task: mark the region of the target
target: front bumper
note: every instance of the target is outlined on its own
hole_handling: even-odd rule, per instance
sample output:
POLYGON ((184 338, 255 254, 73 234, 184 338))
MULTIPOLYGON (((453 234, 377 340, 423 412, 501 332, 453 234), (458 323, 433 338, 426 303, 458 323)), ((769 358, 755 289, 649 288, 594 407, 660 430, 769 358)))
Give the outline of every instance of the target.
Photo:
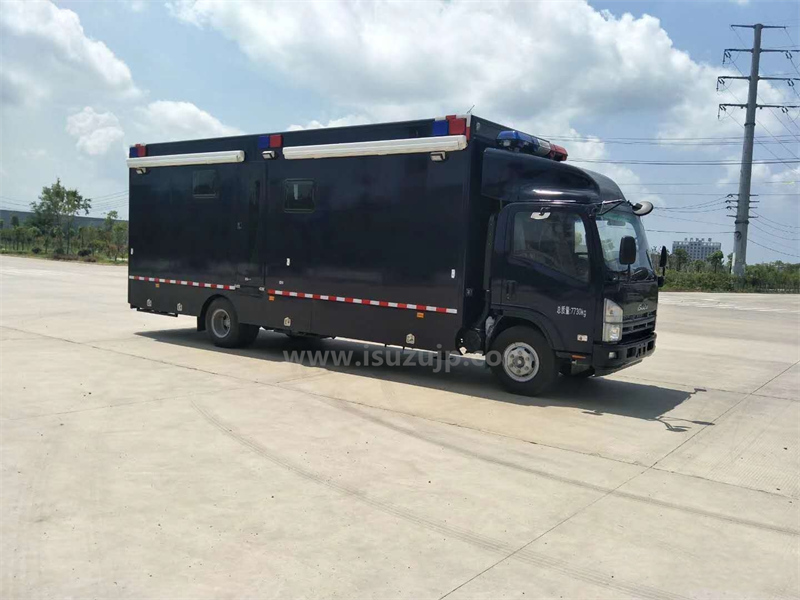
POLYGON ((594 344, 591 363, 596 375, 606 375, 641 362, 645 358, 651 355, 655 350, 656 333, 649 336, 629 343, 609 344, 594 344), (612 358, 611 353, 616 353, 612 358))

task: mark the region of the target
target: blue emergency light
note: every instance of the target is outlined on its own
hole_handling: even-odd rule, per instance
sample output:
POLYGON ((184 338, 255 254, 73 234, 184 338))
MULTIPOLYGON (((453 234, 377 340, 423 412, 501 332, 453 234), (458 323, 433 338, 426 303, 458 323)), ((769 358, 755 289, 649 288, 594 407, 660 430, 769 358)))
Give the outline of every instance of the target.
POLYGON ((567 156, 566 150, 560 146, 528 134, 514 130, 504 130, 499 133, 496 140, 498 146, 516 152, 522 152, 538 156, 547 157, 557 161, 561 161, 566 160, 567 156))

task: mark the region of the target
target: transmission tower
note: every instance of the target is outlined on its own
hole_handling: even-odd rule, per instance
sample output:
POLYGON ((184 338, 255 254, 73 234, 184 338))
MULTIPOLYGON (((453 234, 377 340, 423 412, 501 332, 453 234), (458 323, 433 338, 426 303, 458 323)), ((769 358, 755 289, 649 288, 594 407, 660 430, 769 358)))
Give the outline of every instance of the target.
POLYGON ((718 86, 723 85, 727 79, 740 79, 749 81, 747 104, 735 104, 727 103, 719 104, 719 109, 724 112, 728 107, 745 108, 746 113, 737 207, 735 221, 733 264, 733 273, 738 276, 744 275, 746 262, 747 242, 749 220, 754 217, 750 216, 751 181, 756 108, 776 108, 785 111, 791 108, 800 108, 800 105, 758 104, 758 80, 782 80, 793 86, 800 78, 784 77, 761 77, 759 73, 760 55, 764 53, 782 52, 791 60, 792 52, 797 52, 798 48, 784 49, 761 48, 762 29, 785 29, 785 26, 769 26, 758 23, 754 25, 732 25, 731 28, 751 28, 754 32, 753 48, 730 48, 724 50, 723 63, 732 56, 732 52, 748 52, 752 54, 750 76, 720 76, 717 80, 718 86))

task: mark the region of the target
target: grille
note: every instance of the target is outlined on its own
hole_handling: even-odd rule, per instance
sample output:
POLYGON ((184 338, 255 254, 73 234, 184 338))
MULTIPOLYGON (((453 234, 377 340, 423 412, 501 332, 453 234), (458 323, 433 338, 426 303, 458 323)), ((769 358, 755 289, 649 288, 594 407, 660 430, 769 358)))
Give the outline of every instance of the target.
POLYGON ((656 310, 639 315, 630 315, 623 318, 622 339, 623 342, 631 341, 647 337, 652 334, 655 328, 656 316, 656 310))

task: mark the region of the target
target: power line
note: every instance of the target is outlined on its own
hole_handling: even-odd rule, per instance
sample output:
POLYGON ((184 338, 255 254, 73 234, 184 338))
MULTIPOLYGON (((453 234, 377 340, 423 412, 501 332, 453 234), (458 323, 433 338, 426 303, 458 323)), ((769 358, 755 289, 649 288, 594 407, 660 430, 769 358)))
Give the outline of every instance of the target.
MULTIPOLYGON (((622 160, 588 159, 582 158, 570 158, 571 162, 599 164, 631 164, 661 166, 715 166, 736 165, 741 163, 739 161, 731 160, 684 161, 644 160, 638 160, 634 159, 622 160)), ((778 159, 777 160, 767 159, 753 160, 752 164, 781 164, 800 163, 800 158, 794 160, 778 159)))
POLYGON ((751 225, 760 231, 768 235, 772 236, 776 238, 785 240, 790 241, 800 242, 800 238, 794 238, 784 237, 776 234, 760 227, 755 223, 751 223, 751 225))
POLYGON ((674 207, 654 207, 658 210, 665 211, 688 212, 705 212, 711 210, 718 210, 728 203, 729 196, 724 196, 713 200, 691 205, 686 205, 674 207))
MULTIPOLYGON (((689 186, 712 185, 737 185, 739 182, 627 182, 623 183, 617 183, 617 185, 644 186, 689 186)), ((754 181, 751 183, 768 184, 781 184, 794 185, 800 183, 800 180, 796 181, 770 181, 763 180, 759 181, 754 181)))
POLYGON ((800 255, 783 252, 759 243, 754 240, 750 240, 753 244, 781 255, 789 256, 793 257, 800 258, 800 255))
POLYGON ((763 220, 768 222, 773 223, 777 226, 794 229, 800 229, 800 226, 794 226, 788 225, 771 220, 764 216, 759 213, 754 213, 754 215, 756 215, 763 220))

